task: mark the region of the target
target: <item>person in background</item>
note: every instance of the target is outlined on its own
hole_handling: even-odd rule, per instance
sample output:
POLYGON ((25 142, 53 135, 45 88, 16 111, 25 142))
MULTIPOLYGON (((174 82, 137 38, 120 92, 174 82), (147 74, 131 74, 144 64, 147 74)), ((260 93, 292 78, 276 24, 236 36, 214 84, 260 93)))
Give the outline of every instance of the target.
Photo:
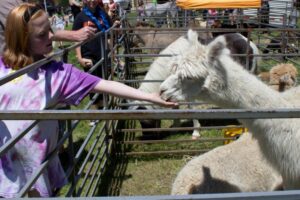
POLYGON ((108 14, 109 7, 108 4, 109 4, 109 0, 102 0, 103 6, 103 7, 108 14))
POLYGON ((109 0, 109 5, 108 3, 109 11, 109 12, 114 13, 115 13, 117 9, 117 4, 113 1, 115 0, 109 0))
POLYGON ((58 30, 64 30, 65 28, 65 23, 64 18, 60 17, 56 14, 55 14, 51 17, 50 24, 51 22, 52 31, 53 29, 55 33, 58 30))
POLYGON ((109 4, 108 2, 106 9, 104 6, 104 10, 106 11, 112 22, 117 21, 117 20, 120 21, 120 18, 118 14, 118 4, 113 1, 115 0, 109 0, 109 4))
MULTIPOLYGON (((53 40, 58 41, 73 41, 80 42, 85 40, 93 36, 94 36, 95 32, 96 29, 95 29, 91 27, 85 27, 81 29, 76 31, 64 30, 59 30, 55 32, 53 40)), ((0 0, 0 57, 3 53, 5 45, 4 34, 4 33, 7 15, 14 7, 21 5, 19 4, 25 3, 21 0, 0 0)))
POLYGON ((221 23, 227 24, 231 24, 231 20, 230 19, 232 18, 232 14, 234 10, 235 9, 224 9, 223 12, 223 22, 221 23))
POLYGON ((69 6, 71 7, 71 11, 74 19, 75 21, 76 16, 81 12, 82 4, 76 0, 69 0, 69 6))
POLYGON ((218 11, 215 9, 209 9, 208 12, 208 25, 211 26, 214 22, 214 21, 218 19, 217 16, 218 18, 218 11))
MULTIPOLYGON (((135 99, 154 103, 163 106, 171 107, 176 106, 176 103, 163 101, 158 94, 146 93, 118 82, 105 80, 82 71, 70 64, 56 61, 52 61, 37 69, 27 73, 5 84, 0 86, 0 110, 41 110, 53 107, 57 104, 78 105, 89 92, 106 93, 123 98, 135 99)), ((0 78, 4 77, 11 73, 37 61, 44 58, 48 53, 52 51, 52 44, 53 36, 47 14, 41 9, 33 4, 22 4, 12 10, 8 16, 5 32, 5 38, 7 46, 3 56, 0 60, 0 78)), ((53 151, 57 144, 58 130, 58 125, 57 120, 44 120, 39 122, 4 155, 0 157, 0 196, 6 198, 15 198, 21 190, 45 160, 49 153, 53 151)), ((29 192, 29 197, 34 196, 49 197, 53 194, 53 190, 61 187, 67 183, 65 174, 57 155, 49 162, 49 164, 43 173, 32 186, 29 192)), ((31 125, 32 121, 28 120, 1 120, 0 123, 0 146, 3 146, 9 140, 22 132, 27 127, 31 125)))
MULTIPOLYGON (((92 27, 98 30, 95 32, 104 32, 109 29, 112 25, 111 19, 105 11, 103 7, 99 6, 99 3, 102 3, 102 1, 96 0, 83 0, 84 6, 82 10, 78 15, 75 20, 73 26, 73 30, 78 30, 84 27, 92 27)), ((102 58, 104 57, 104 51, 108 51, 108 49, 104 49, 105 45, 105 39, 104 35, 100 35, 95 38, 84 44, 76 49, 76 56, 78 61, 83 68, 86 72, 95 64, 102 58)), ((93 106, 96 109, 102 109, 103 105, 103 97, 101 94, 95 102, 93 106)), ((102 71, 103 66, 100 66, 91 73, 94 75, 100 77, 105 77, 102 71)), ((90 126, 95 125, 91 121, 90 126)), ((91 93, 90 97, 92 100, 93 96, 91 93)))
MULTIPOLYGON (((112 25, 111 21, 108 15, 98 4, 98 0, 83 0, 84 6, 82 11, 78 15, 78 16, 74 22, 73 26, 73 30, 78 30, 84 27, 91 27, 97 30, 95 32, 105 31, 109 29, 112 25)), ((76 56, 78 61, 83 68, 87 69, 97 62, 102 56, 100 47, 103 45, 103 40, 102 42, 101 37, 97 37, 87 43, 76 49, 76 56)))
POLYGON ((269 0, 262 0, 262 7, 259 9, 260 13, 262 26, 260 27, 268 27, 269 21, 269 15, 270 11, 269 0))
POLYGON ((145 21, 145 8, 143 0, 138 0, 138 5, 137 9, 138 13, 138 21, 145 21))
MULTIPOLYGON (((65 30, 65 25, 66 25, 64 20, 65 19, 60 17, 56 14, 52 14, 54 15, 50 18, 51 27, 54 32, 60 31, 61 30, 65 30)), ((58 47, 62 48, 63 45, 62 41, 59 41, 58 43, 58 47)), ((54 48, 55 46, 56 48, 56 44, 57 45, 55 41, 53 43, 54 48)))

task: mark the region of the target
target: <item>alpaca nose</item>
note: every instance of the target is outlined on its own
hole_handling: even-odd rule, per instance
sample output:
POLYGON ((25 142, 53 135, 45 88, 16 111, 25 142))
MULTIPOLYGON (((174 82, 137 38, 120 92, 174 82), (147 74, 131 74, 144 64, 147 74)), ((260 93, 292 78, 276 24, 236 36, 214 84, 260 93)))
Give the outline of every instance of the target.
POLYGON ((289 83, 287 82, 291 79, 290 78, 289 74, 283 74, 285 75, 281 76, 279 81, 281 82, 279 83, 289 83))

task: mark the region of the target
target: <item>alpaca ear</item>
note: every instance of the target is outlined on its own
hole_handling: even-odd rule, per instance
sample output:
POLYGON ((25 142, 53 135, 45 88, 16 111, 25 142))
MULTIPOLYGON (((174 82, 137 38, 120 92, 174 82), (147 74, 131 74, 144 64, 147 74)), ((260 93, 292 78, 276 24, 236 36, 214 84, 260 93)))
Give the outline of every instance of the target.
POLYGON ((190 50, 193 52, 198 54, 200 52, 205 52, 205 46, 202 45, 198 40, 198 38, 199 36, 197 32, 192 30, 193 29, 189 29, 187 34, 187 38, 191 46, 190 50))
POLYGON ((187 37, 189 41, 191 44, 195 44, 196 41, 198 41, 198 33, 197 32, 192 30, 193 29, 189 29, 187 35, 187 37))
POLYGON ((217 43, 210 48, 207 55, 209 63, 212 63, 217 60, 219 56, 223 53, 223 51, 225 48, 224 44, 220 42, 217 43))
POLYGON ((192 45, 199 44, 203 49, 203 45, 199 42, 198 37, 199 39, 199 36, 197 32, 192 30, 193 29, 189 29, 187 34, 187 38, 190 44, 192 45))

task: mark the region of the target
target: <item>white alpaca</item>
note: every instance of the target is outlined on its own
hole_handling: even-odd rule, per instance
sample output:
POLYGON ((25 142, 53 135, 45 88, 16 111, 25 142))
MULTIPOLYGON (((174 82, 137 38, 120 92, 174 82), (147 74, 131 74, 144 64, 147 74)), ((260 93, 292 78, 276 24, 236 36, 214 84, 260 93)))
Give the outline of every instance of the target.
MULTIPOLYGON (((206 153, 196 157, 190 161, 181 169, 173 183, 171 194, 174 195, 182 195, 198 193, 214 193, 237 192, 271 191, 281 189, 282 185, 282 177, 267 161, 263 155, 258 144, 257 140, 253 138, 251 133, 245 133, 237 140, 227 145, 218 147, 206 153)), ((289 90, 283 93, 282 97, 296 105, 300 105, 300 86, 289 90)))
MULTIPOLYGON (((261 108, 292 108, 294 104, 283 98, 280 93, 272 89, 245 70, 236 62, 232 59, 229 52, 222 43, 218 43, 213 47, 209 49, 197 42, 197 33, 189 30, 188 35, 190 42, 190 49, 181 55, 177 56, 170 65, 175 66, 175 74, 169 76, 161 85, 162 98, 167 99, 175 99, 179 100, 196 98, 201 99, 219 106, 223 108, 242 108, 246 109, 261 108)), ((264 155, 280 173, 283 179, 283 185, 285 189, 293 189, 300 188, 300 155, 298 151, 300 143, 300 119, 241 119, 240 121, 244 124, 258 141, 264 155)))
MULTIPOLYGON (((245 53, 247 50, 248 42, 246 38, 240 34, 236 33, 234 34, 227 34, 220 36, 216 38, 208 44, 208 47, 214 46, 216 43, 216 41, 221 42, 234 54, 238 54, 245 53)), ((164 80, 171 74, 172 68, 170 64, 171 58, 169 57, 157 57, 151 65, 144 79, 145 80, 164 80)), ((179 55, 187 52, 190 48, 190 44, 186 36, 181 36, 160 53, 161 54, 179 55)), ((155 82, 149 83, 150 82, 145 82, 140 84, 139 90, 150 93, 158 93, 160 84, 159 82, 155 82)), ((256 56, 255 58, 249 59, 250 71, 256 71, 257 60, 256 56)), ((258 54, 258 49, 254 43, 250 42, 250 47, 249 51, 253 54, 258 54)), ((246 57, 235 57, 235 59, 245 67, 247 62, 246 57)), ((192 137, 195 138, 200 137, 200 133, 199 130, 195 129, 192 134, 192 137)), ((193 124, 194 128, 199 128, 200 124, 198 120, 194 119, 193 124)), ((148 109, 156 109, 159 107, 151 106, 144 106, 148 109)), ((134 107, 130 109, 135 109, 138 107, 134 107)), ((140 103, 137 100, 136 103, 140 103)))
POLYGON ((280 189, 282 183, 282 179, 279 173, 271 167, 271 166, 263 156, 261 152, 256 139, 254 139, 250 133, 244 133, 238 140, 226 145, 218 147, 206 153, 196 157, 189 161, 179 172, 173 184, 171 194, 174 195, 182 195, 204 193, 218 193, 241 192, 271 191, 280 189))

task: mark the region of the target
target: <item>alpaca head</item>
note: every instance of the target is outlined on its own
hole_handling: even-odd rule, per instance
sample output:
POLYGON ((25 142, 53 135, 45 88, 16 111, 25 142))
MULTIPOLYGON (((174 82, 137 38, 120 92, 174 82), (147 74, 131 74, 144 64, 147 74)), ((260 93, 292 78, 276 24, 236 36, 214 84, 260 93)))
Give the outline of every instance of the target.
POLYGON ((285 63, 280 63, 282 64, 278 64, 271 68, 270 73, 270 85, 274 85, 276 84, 278 85, 282 83, 283 84, 287 87, 289 88, 295 86, 297 83, 297 77, 298 73, 297 69, 293 64, 285 63))
MULTIPOLYGON (((213 48, 209 49, 197 41, 198 34, 190 29, 187 36, 190 43, 190 47, 187 51, 180 55, 173 57, 170 63, 172 67, 172 74, 161 84, 160 89, 162 98, 169 100, 184 100, 198 98, 205 99, 205 92, 207 88, 211 88, 211 85, 214 80, 219 79, 218 76, 223 73, 217 71, 223 71, 217 69, 216 61, 217 63, 219 59, 216 59, 220 53, 224 51, 224 45, 218 42, 213 48)), ((226 53, 230 53, 228 49, 226 53)), ((217 83, 218 85, 221 83, 217 83)))

